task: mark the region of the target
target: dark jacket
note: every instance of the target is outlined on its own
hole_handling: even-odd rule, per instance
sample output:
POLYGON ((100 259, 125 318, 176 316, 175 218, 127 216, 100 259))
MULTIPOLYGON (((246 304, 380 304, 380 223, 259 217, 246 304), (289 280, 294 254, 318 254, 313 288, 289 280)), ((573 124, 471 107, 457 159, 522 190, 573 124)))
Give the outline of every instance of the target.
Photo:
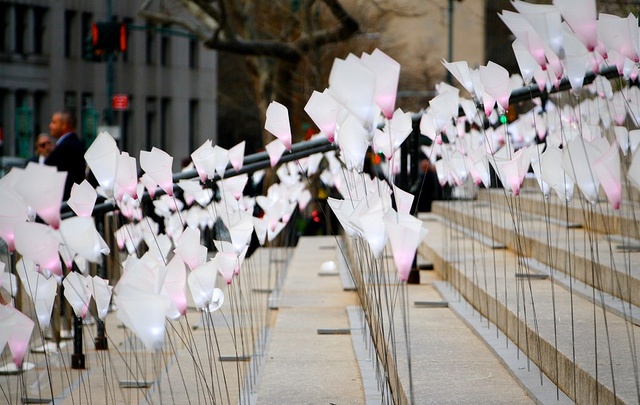
POLYGON ((86 163, 84 157, 84 144, 75 133, 70 133, 63 141, 56 146, 46 159, 45 164, 57 167, 58 171, 63 171, 67 172, 67 176, 64 190, 63 199, 65 202, 69 198, 71 189, 74 183, 80 184, 85 178, 86 163))

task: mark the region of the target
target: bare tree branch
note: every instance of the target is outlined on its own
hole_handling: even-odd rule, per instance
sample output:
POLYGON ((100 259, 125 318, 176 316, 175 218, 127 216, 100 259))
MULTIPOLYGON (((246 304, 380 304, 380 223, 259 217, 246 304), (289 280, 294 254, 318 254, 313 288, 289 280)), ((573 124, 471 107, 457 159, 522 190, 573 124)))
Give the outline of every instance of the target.
POLYGON ((171 17, 163 13, 159 13, 153 12, 146 10, 139 10, 138 14, 142 17, 148 19, 150 22, 158 24, 168 24, 175 25, 181 27, 185 29, 190 33, 196 36, 200 40, 205 41, 211 38, 209 34, 201 31, 196 25, 184 19, 176 17, 171 17))
POLYGON ((330 29, 317 31, 308 36, 300 38, 294 45, 303 53, 312 48, 319 47, 327 44, 341 41, 347 39, 355 34, 359 31, 359 23, 351 17, 337 0, 322 0, 340 23, 337 27, 330 29))
POLYGON ((228 41, 220 40, 220 38, 212 37, 203 43, 209 48, 220 51, 225 51, 242 55, 265 56, 270 56, 285 60, 295 60, 299 58, 299 53, 295 48, 288 44, 280 41, 264 40, 255 40, 247 41, 237 38, 233 41, 228 41))
POLYGON ((347 39, 359 31, 359 24, 347 13, 338 0, 322 0, 340 24, 326 30, 318 30, 291 43, 278 40, 254 39, 250 40, 239 37, 233 27, 232 17, 229 13, 228 5, 221 2, 219 9, 212 7, 210 3, 203 0, 178 0, 180 4, 204 26, 209 33, 205 33, 194 24, 184 19, 174 16, 148 10, 148 2, 144 3, 139 13, 142 16, 158 23, 173 24, 180 26, 195 34, 199 38, 203 40, 205 46, 211 49, 244 55, 263 56, 273 57, 291 62, 300 60, 303 54, 314 48, 347 39))
MULTIPOLYGON (((213 32, 217 32, 220 31, 220 23, 210 14, 200 6, 197 2, 190 0, 178 0, 195 18, 199 20, 202 24, 213 32)), ((224 38, 224 34, 221 32, 220 34, 221 38, 224 38)))
POLYGON ((204 0, 192 0, 205 12, 217 21, 221 21, 224 17, 225 11, 224 12, 222 1, 215 2, 204 0), (220 5, 217 8, 215 5, 216 3, 220 5))
POLYGON ((220 0, 221 18, 221 23, 224 30, 225 30, 230 41, 234 41, 238 38, 232 21, 233 17, 229 12, 229 8, 225 1, 226 0, 220 0))

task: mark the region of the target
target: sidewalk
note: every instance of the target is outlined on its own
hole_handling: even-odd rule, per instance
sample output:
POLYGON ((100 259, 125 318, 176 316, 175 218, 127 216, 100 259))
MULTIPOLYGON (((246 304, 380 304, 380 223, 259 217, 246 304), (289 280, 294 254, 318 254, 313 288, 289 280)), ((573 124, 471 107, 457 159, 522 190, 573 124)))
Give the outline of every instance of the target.
POLYGON ((356 292, 344 292, 338 276, 319 275, 322 263, 326 261, 336 261, 337 250, 335 237, 307 237, 301 238, 290 262, 287 276, 278 304, 277 317, 272 333, 266 361, 257 395, 257 404, 364 404, 364 393, 357 361, 352 347, 351 336, 344 333, 344 329, 350 329, 346 307, 358 305, 356 292), (332 332, 343 332, 342 334, 332 334, 332 332))

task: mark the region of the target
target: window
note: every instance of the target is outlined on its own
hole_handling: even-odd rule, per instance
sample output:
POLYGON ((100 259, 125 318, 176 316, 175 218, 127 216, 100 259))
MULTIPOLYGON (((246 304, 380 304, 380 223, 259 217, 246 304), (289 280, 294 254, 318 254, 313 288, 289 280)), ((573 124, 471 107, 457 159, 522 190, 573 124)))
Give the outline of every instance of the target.
POLYGON ((198 67, 199 59, 199 53, 198 55, 199 50, 198 43, 197 39, 193 38, 189 38, 189 51, 188 58, 189 68, 193 69, 198 67))
POLYGON ((27 100, 27 91, 23 89, 18 89, 15 93, 15 106, 23 113, 16 117, 15 128, 15 155, 25 158, 29 157, 32 153, 33 126, 32 115, 33 111, 27 100))
POLYGON ((9 23, 10 9, 8 5, 0 2, 0 52, 7 52, 9 49, 8 43, 9 31, 10 24, 9 23))
POLYGON ((45 21, 46 13, 46 9, 43 7, 34 7, 33 14, 33 50, 34 54, 43 54, 44 48, 44 40, 46 24, 45 21))
POLYGON ((83 12, 81 18, 81 38, 82 40, 80 44, 80 55, 83 55, 85 50, 84 51, 85 41, 84 43, 85 38, 89 37, 91 33, 91 29, 93 17, 91 13, 83 12))
POLYGON ((155 132, 155 123, 156 105, 156 101, 155 97, 148 97, 146 100, 145 123, 145 149, 150 150, 153 145, 153 135, 155 132))
POLYGON ((64 56, 69 59, 72 55, 71 47, 72 47, 73 28, 76 12, 71 10, 65 10, 64 21, 64 56))
POLYGON ((99 124, 99 114, 94 109, 93 93, 89 92, 82 92, 80 98, 81 115, 78 117, 80 122, 79 128, 82 132, 82 137, 84 140, 86 147, 89 147, 95 139, 97 135, 97 127, 99 124))
POLYGON ((94 108, 93 94, 90 92, 83 92, 81 95, 81 105, 83 110, 85 109, 94 108))
MULTIPOLYGON (((129 110, 122 111, 122 115, 121 128, 122 131, 121 136, 120 146, 123 151, 127 151, 129 148, 129 140, 132 132, 131 128, 133 124, 133 112, 130 108, 129 110)), ((129 99, 130 106, 134 104, 131 96, 129 99)))
POLYGON ((155 48, 154 50, 155 42, 155 34, 152 26, 149 27, 151 28, 146 31, 145 50, 145 61, 147 65, 155 64, 155 48))
POLYGON ((48 132, 48 126, 46 125, 49 121, 48 120, 49 117, 45 116, 44 106, 44 102, 47 94, 43 91, 35 91, 34 94, 34 114, 33 112, 34 120, 34 130, 36 135, 44 132, 48 132), (45 123, 45 126, 41 124, 45 123))
MULTIPOLYGON (((171 48, 171 37, 167 34, 163 33, 161 36, 160 53, 160 64, 163 66, 168 66, 170 62, 171 48)), ((162 29, 168 29, 168 26, 163 26, 162 29)))
POLYGON ((188 150, 192 151, 196 149, 196 135, 199 130, 199 105, 198 100, 192 99, 189 100, 188 123, 188 150))
POLYGON ((64 93, 64 109, 66 109, 73 113, 73 114, 77 116, 77 98, 76 93, 71 91, 68 91, 64 93))
POLYGON ((16 5, 14 11, 15 9, 15 16, 14 35, 15 41, 14 46, 14 50, 16 53, 23 54, 25 53, 25 41, 27 22, 26 20, 27 16, 27 6, 16 5))
POLYGON ((160 143, 159 148, 165 150, 167 143, 167 138, 170 132, 170 123, 171 113, 170 111, 171 107, 171 103, 169 98, 161 98, 161 113, 160 120, 161 118, 160 135, 160 143))

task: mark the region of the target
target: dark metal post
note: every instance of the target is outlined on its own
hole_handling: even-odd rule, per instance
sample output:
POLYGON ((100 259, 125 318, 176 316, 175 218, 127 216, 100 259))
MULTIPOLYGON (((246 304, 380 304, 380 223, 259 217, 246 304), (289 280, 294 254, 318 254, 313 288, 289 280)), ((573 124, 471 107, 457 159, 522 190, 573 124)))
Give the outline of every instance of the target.
MULTIPOLYGON (((108 350, 108 342, 105 334, 106 330, 104 322, 96 313, 95 322, 96 320, 96 336, 94 340, 94 344, 95 350, 108 350)), ((97 228, 99 233, 104 237, 105 235, 105 214, 95 215, 97 228)), ((97 271, 97 275, 105 280, 107 277, 107 273, 106 269, 107 263, 107 256, 102 255, 102 263, 98 267, 97 271)))
POLYGON ((74 351, 72 355, 72 369, 85 369, 85 357, 82 346, 83 344, 83 319, 73 314, 73 328, 74 334, 73 341, 74 351))
MULTIPOLYGON (((419 121, 413 121, 412 126, 413 128, 411 133, 404 143, 406 145, 407 153, 410 159, 410 171, 407 178, 407 182, 405 190, 409 191, 417 181, 419 166, 419 150, 420 136, 419 121)), ((417 252, 413 260, 412 265, 407 282, 409 284, 420 284, 420 274, 417 262, 417 252)), ((415 205, 416 209, 413 214, 417 217, 417 208, 420 201, 415 201, 415 205)))
MULTIPOLYGON (((114 92, 115 63, 115 56, 114 52, 108 52, 107 56, 106 75, 106 83, 107 105, 105 109, 105 123, 108 125, 114 125, 114 115, 112 107, 112 100, 114 92)), ((113 17, 112 8, 112 0, 107 0, 107 21, 111 21, 113 17)))
MULTIPOLYGON (((83 319, 75 314, 73 310, 71 316, 73 320, 73 352, 71 361, 72 369, 85 369, 85 356, 83 352, 83 319)), ((71 268, 68 269, 69 273, 74 272, 74 271, 79 272, 74 262, 71 268)), ((60 302, 61 306, 65 305, 63 297, 61 297, 60 302)))
POLYGON ((397 186, 405 190, 408 189, 409 182, 408 177, 408 170, 407 168, 410 157, 409 150, 409 146, 407 140, 404 141, 400 147, 400 171, 399 176, 397 176, 394 182, 397 186))

